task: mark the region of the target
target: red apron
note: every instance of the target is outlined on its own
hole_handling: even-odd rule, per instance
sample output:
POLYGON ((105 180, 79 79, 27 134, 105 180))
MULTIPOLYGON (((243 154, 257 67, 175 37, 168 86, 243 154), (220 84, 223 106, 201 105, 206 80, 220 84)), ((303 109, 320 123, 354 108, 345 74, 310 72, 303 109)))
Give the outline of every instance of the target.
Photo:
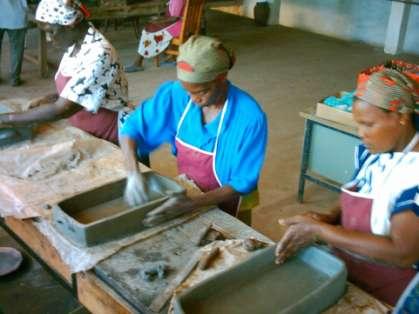
MULTIPOLYGON (((346 251, 335 249, 335 254, 345 261, 348 272, 348 279, 355 284, 379 299, 389 304, 394 306, 405 288, 417 272, 411 268, 403 268, 377 263, 371 260, 354 255, 346 251)), ((346 229, 362 232, 372 233, 370 223, 372 199, 364 197, 360 193, 354 192, 344 189, 342 189, 340 200, 342 212, 341 213, 341 224, 346 229)))
MULTIPOLYGON (((228 105, 227 100, 224 105, 218 127, 214 148, 211 152, 204 151, 190 144, 185 142, 178 138, 179 131, 186 116, 191 106, 192 102, 190 100, 179 122, 177 129, 177 134, 175 139, 175 143, 177 151, 177 160, 178 172, 185 175, 190 179, 204 192, 214 190, 222 186, 215 169, 215 157, 217 149, 219 137, 221 131, 226 110, 228 105)), ((238 196, 226 202, 218 204, 221 209, 233 216, 237 216, 239 209, 240 197, 238 196)))
MULTIPOLYGON (((69 123, 73 126, 83 130, 99 138, 118 144, 118 113, 114 111, 104 108, 100 108, 96 113, 91 113, 85 110, 80 110, 69 118, 69 123)), ((57 93, 60 95, 71 77, 62 75, 60 69, 55 76, 55 82, 57 93)))

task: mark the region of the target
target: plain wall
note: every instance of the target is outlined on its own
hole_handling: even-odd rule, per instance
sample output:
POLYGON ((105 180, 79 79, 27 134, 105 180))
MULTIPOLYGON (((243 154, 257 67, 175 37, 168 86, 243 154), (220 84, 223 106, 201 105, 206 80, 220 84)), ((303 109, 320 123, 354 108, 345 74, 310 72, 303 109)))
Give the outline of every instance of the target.
MULTIPOLYGON (((268 24, 279 24, 337 38, 348 40, 361 41, 376 46, 383 47, 385 41, 388 21, 391 9, 391 1, 385 0, 268 0, 271 10, 268 24)), ((419 54, 419 5, 411 5, 409 10, 407 22, 407 29, 404 41, 401 45, 401 52, 407 52, 419 54)), ((242 15, 253 18, 253 9, 257 0, 243 0, 242 11, 242 15)))
MULTIPOLYGON (((391 9, 391 1, 384 0, 281 0, 280 13, 279 21, 281 25, 303 29, 309 31, 334 37, 349 40, 361 41, 376 46, 384 46, 387 29, 388 20, 391 9)), ((411 4, 408 16, 407 28, 404 43, 401 44, 401 51, 419 54, 419 6, 411 4)))

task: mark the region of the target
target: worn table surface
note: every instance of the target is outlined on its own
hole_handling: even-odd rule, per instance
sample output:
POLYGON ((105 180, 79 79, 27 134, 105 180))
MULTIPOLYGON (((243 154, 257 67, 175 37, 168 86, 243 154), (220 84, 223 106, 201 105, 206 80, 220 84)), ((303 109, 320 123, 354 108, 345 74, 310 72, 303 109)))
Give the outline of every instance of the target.
MULTIPOLYGON (((261 234, 232 217, 216 209, 199 216, 183 225, 165 231, 151 238, 132 244, 100 263, 91 271, 78 273, 73 276, 67 266, 61 259, 56 250, 34 225, 31 219, 22 220, 11 217, 2 220, 2 225, 11 232, 44 261, 46 265, 64 279, 75 291, 80 302, 93 313, 129 313, 138 312, 141 307, 140 303, 148 304, 153 296, 161 290, 164 286, 151 287, 150 291, 146 291, 145 286, 138 278, 137 274, 141 264, 150 261, 164 259, 169 260, 175 267, 184 263, 195 249, 194 242, 200 228, 211 221, 226 230, 236 238, 242 238, 253 236, 266 240, 261 234)), ((329 309, 327 313, 386 313, 387 308, 379 302, 361 290, 349 284, 348 291, 338 304, 329 309)), ((86 180, 93 169, 85 169, 86 180)), ((114 152, 119 155, 119 151, 114 152)), ((108 180, 107 176, 104 181, 108 180)))
POLYGON ((254 237, 266 242, 272 241, 248 226, 218 209, 214 209, 202 214, 195 218, 187 222, 141 242, 134 244, 119 252, 113 256, 99 263, 94 269, 97 274, 120 294, 134 307, 140 311, 146 312, 147 308, 155 297, 163 292, 165 288, 176 276, 183 268, 198 249, 197 243, 197 239, 201 230, 212 223, 222 230, 232 238, 245 238, 254 237), (170 268, 167 278, 159 280, 147 281, 140 276, 140 272, 144 267, 157 262, 165 262, 170 268))
POLYGON ((300 112, 300 116, 306 119, 312 120, 319 123, 348 133, 358 136, 357 130, 355 127, 336 122, 319 117, 315 114, 315 110, 314 108, 310 108, 300 112))

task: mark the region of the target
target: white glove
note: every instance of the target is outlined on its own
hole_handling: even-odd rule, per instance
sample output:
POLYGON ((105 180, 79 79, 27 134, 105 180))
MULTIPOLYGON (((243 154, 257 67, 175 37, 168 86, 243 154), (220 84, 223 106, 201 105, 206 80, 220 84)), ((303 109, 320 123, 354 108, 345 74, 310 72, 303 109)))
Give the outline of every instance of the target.
POLYGON ((144 203, 148 201, 147 186, 144 178, 141 173, 136 171, 134 172, 130 172, 127 177, 127 183, 124 194, 124 198, 127 203, 131 206, 136 206, 144 203))

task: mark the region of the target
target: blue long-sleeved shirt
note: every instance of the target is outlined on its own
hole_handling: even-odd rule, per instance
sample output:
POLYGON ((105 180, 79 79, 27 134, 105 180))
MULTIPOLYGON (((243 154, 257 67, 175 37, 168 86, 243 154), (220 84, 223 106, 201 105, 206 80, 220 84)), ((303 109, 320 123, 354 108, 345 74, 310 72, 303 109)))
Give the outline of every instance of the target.
MULTIPOLYGON (((267 119, 257 102, 249 95, 237 87, 229 83, 227 98, 228 103, 215 156, 215 170, 222 185, 229 185, 241 194, 247 194, 256 188, 260 173, 264 160, 267 141, 267 119)), ((130 137, 136 141, 142 153, 149 153, 164 143, 169 143, 172 147, 172 151, 176 156, 175 138, 179 121, 190 99, 189 95, 178 81, 165 83, 161 85, 153 97, 143 102, 127 119, 121 131, 121 135, 130 137)), ((207 124, 203 124, 201 108, 193 103, 183 122, 178 135, 179 139, 202 150, 210 152, 214 149, 217 131, 221 113, 212 121, 207 124)))

